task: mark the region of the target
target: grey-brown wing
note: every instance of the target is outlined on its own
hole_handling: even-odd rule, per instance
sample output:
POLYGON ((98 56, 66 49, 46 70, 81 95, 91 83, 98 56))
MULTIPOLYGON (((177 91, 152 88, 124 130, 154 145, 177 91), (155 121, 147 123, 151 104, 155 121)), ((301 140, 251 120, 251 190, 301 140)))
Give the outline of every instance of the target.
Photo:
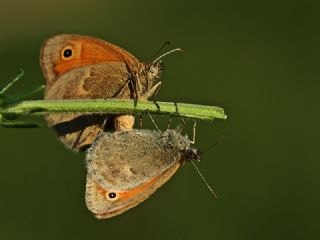
POLYGON ((111 189, 115 188, 119 190, 125 190, 136 187, 157 176, 171 167, 179 161, 179 152, 175 149, 169 146, 166 136, 161 139, 161 135, 156 131, 146 130, 131 130, 122 132, 108 133, 103 133, 99 135, 95 142, 89 150, 87 156, 87 161, 88 175, 94 175, 93 179, 97 180, 105 189, 111 189))
POLYGON ((137 205, 146 199, 171 178, 180 166, 180 152, 170 146, 167 137, 161 138, 161 134, 155 131, 145 130, 132 130, 112 133, 101 133, 89 150, 87 156, 87 169, 88 167, 86 190, 86 203, 89 210, 94 213, 97 218, 108 218, 119 214, 137 205), (113 200, 109 198, 110 194, 117 198, 113 200))
MULTIPOLYGON (((130 98, 130 90, 128 84, 130 75, 129 74, 124 63, 116 62, 110 62, 104 63, 90 65, 82 68, 78 68, 66 73, 59 78, 51 85, 47 86, 45 93, 45 99, 49 100, 70 99, 94 99, 117 98, 130 98)), ((62 142, 64 142, 66 146, 76 150, 83 149, 91 145, 98 134, 106 128, 113 126, 111 119, 112 115, 100 114, 51 114, 46 117, 50 125, 54 128, 62 142)))

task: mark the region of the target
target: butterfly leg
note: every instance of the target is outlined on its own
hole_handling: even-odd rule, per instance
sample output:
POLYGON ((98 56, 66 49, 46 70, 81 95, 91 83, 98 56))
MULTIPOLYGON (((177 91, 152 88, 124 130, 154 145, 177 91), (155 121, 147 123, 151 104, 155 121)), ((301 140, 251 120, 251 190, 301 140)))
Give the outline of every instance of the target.
POLYGON ((134 106, 136 107, 137 105, 137 101, 138 101, 140 97, 140 93, 139 95, 141 85, 138 75, 135 76, 137 77, 133 80, 131 80, 131 83, 133 91, 134 106))
POLYGON ((176 113, 179 117, 182 123, 182 124, 179 129, 178 132, 181 133, 186 123, 185 119, 181 116, 178 109, 178 105, 177 102, 174 102, 176 110, 176 113))
POLYGON ((129 83, 133 80, 129 79, 128 79, 121 89, 119 89, 121 90, 117 92, 113 97, 114 98, 120 96, 122 94, 126 87, 128 87, 129 83))
POLYGON ((153 98, 153 102, 156 106, 158 111, 160 111, 160 107, 156 100, 154 99, 153 98))
POLYGON ((141 92, 142 86, 141 82, 140 81, 139 75, 137 73, 136 76, 136 89, 137 93, 141 92))
POLYGON ((159 82, 155 84, 147 93, 147 98, 151 97, 152 95, 152 100, 153 102, 156 106, 158 111, 160 111, 160 107, 156 100, 156 97, 160 89, 161 83, 163 82, 159 82))
POLYGON ((197 123, 198 122, 194 121, 193 130, 193 136, 192 141, 190 141, 191 144, 195 144, 196 132, 196 127, 197 123))
POLYGON ((72 149, 79 149, 81 145, 81 139, 83 136, 86 129, 85 129, 81 131, 78 135, 76 139, 73 144, 72 149))
POLYGON ((165 131, 169 130, 171 126, 172 116, 173 115, 170 115, 169 119, 166 130, 165 131))
POLYGON ((156 128, 158 132, 162 135, 162 132, 161 131, 155 122, 152 116, 153 115, 151 115, 149 110, 147 110, 147 112, 152 122, 156 128))
POLYGON ((138 97, 137 86, 136 88, 136 83, 133 79, 129 79, 128 82, 129 85, 130 83, 130 88, 129 86, 130 90, 131 94, 130 94, 132 97, 134 101, 134 106, 137 106, 138 97))
POLYGON ((143 127, 143 121, 142 114, 139 114, 139 126, 141 130, 143 127))

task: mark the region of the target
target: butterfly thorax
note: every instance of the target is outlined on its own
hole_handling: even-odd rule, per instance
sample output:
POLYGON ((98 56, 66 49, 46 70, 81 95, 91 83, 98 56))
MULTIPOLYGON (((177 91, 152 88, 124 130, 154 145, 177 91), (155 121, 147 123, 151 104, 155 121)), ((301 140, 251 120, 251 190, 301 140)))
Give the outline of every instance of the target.
POLYGON ((133 95, 137 97, 135 98, 141 100, 146 100, 150 97, 156 93, 161 84, 160 79, 162 71, 162 64, 159 62, 155 62, 157 63, 152 63, 148 64, 142 63, 137 64, 134 68, 129 69, 130 72, 132 77, 132 81, 133 95))
POLYGON ((184 136, 173 130, 168 130, 164 133, 166 136, 168 144, 178 152, 180 153, 180 163, 182 164, 187 163, 194 160, 197 161, 201 160, 200 159, 200 153, 198 149, 191 148, 190 146, 191 142, 188 138, 187 136, 184 136))

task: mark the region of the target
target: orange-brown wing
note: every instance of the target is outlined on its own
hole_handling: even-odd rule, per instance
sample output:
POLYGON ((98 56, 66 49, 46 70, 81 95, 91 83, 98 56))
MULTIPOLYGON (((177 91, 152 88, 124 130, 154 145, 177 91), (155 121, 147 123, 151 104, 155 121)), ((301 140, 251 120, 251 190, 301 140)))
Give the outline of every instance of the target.
POLYGON ((121 62, 129 66, 140 63, 135 57, 123 49, 117 46, 97 38, 87 36, 67 34, 53 36, 46 41, 45 41, 41 49, 40 56, 40 63, 48 85, 50 85, 65 73, 74 69, 94 64, 105 62, 121 62))
MULTIPOLYGON (((130 90, 127 84, 129 79, 129 74, 124 63, 118 62, 111 62, 107 63, 103 63, 86 66, 69 71, 47 86, 45 94, 45 99, 49 100, 70 99, 94 99, 117 98, 130 98, 130 90)), ((55 130, 62 141, 69 147, 76 150, 84 149, 91 144, 98 134, 106 128, 113 126, 113 122, 107 123, 111 115, 86 114, 52 114, 47 116, 49 123, 55 130)))
POLYGON ((119 192, 114 192, 114 189, 106 189, 88 174, 86 181, 86 194, 85 198, 88 209, 94 214, 96 218, 101 219, 110 218, 120 214, 136 206, 150 197, 153 193, 170 179, 178 169, 180 165, 177 161, 177 163, 164 172, 163 172, 146 183, 141 185, 134 189, 129 189, 125 191, 119 192), (112 199, 112 194, 116 194, 117 199, 112 199))
MULTIPOLYGON (((45 41, 41 49, 40 57, 40 61, 43 72, 46 79, 46 86, 45 99, 83 99, 110 98, 114 97, 123 98, 130 98, 130 88, 121 89, 127 84, 130 75, 128 71, 130 64, 137 64, 138 60, 121 48, 99 39, 87 36, 65 34, 52 37, 45 41), (118 95, 122 89, 122 95, 118 95)), ((63 142, 68 146, 74 149, 79 149, 91 144, 98 133, 102 131, 105 127, 108 116, 94 115, 81 115, 77 114, 59 115, 55 114, 47 117, 49 122, 54 128, 63 142)))

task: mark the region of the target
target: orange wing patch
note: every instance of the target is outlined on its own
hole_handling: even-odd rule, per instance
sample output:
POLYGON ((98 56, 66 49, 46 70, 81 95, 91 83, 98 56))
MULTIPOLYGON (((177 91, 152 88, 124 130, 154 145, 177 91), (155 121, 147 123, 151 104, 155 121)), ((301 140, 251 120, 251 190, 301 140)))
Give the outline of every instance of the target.
POLYGON ((81 39, 77 40, 68 40, 66 45, 61 49, 60 58, 54 62, 54 71, 58 77, 67 72, 73 69, 93 64, 104 62, 125 62, 124 56, 111 46, 106 45, 101 42, 87 39, 81 39), (68 50, 72 51, 72 55, 68 57, 64 57, 64 51, 68 51, 68 50))

